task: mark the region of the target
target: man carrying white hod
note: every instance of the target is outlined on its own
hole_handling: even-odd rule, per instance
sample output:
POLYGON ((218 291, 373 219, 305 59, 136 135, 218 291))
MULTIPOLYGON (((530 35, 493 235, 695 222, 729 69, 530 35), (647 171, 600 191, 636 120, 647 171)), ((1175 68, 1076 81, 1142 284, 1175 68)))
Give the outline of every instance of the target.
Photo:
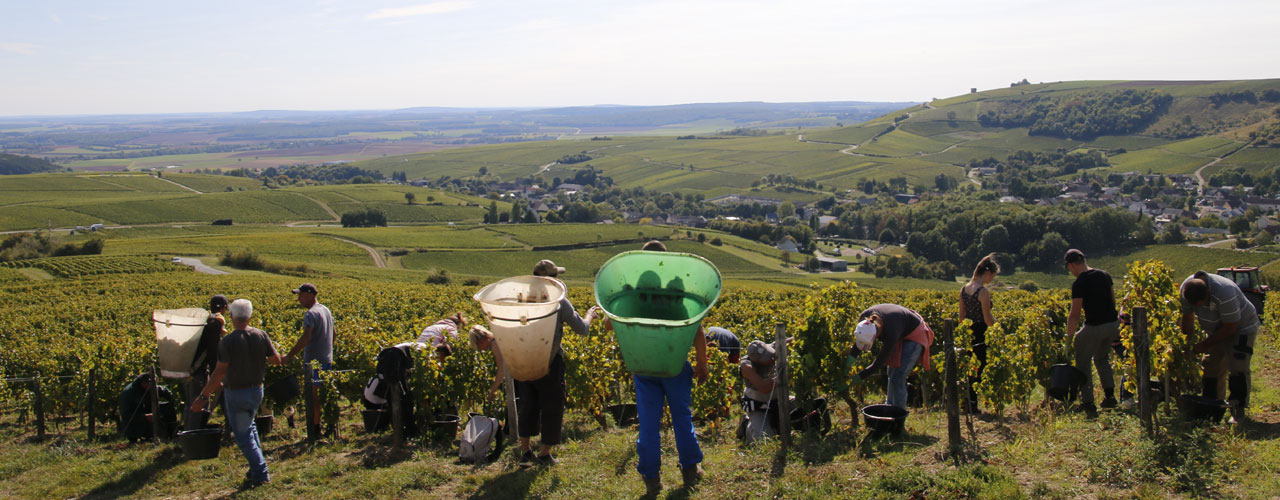
POLYGON ((1195 344, 1194 354, 1208 353, 1203 362, 1203 396, 1214 399, 1223 399, 1229 387, 1232 416, 1237 423, 1244 423, 1250 387, 1250 365, 1255 337, 1261 326, 1255 308, 1233 280, 1203 271, 1198 271, 1182 282, 1180 293, 1182 316, 1180 330, 1190 338, 1194 335, 1194 320, 1198 319, 1200 326, 1207 338, 1195 344))

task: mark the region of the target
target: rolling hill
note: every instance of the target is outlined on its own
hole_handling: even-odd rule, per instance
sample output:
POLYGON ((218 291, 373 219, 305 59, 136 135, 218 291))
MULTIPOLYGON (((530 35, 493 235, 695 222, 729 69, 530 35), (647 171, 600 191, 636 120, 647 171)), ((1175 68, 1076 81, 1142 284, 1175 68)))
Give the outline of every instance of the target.
POLYGON ((763 136, 616 137, 608 141, 551 141, 477 147, 371 160, 359 165, 385 172, 404 171, 414 178, 462 177, 474 175, 482 166, 508 180, 545 170, 557 175, 586 165, 553 165, 562 156, 583 153, 591 157, 590 163, 624 187, 705 193, 707 197, 750 190, 753 182, 772 172, 820 182, 825 190, 854 188, 859 180, 905 177, 910 183, 929 187, 939 174, 962 179, 969 159, 1006 156, 1017 150, 1039 151, 1104 150, 1110 158, 1111 170, 1190 174, 1218 160, 1203 172, 1206 177, 1219 168, 1238 167, 1256 171, 1280 164, 1280 150, 1250 136, 1280 120, 1280 79, 1212 82, 1088 81, 1031 84, 971 93, 910 107, 856 125, 814 128, 795 126, 763 136))

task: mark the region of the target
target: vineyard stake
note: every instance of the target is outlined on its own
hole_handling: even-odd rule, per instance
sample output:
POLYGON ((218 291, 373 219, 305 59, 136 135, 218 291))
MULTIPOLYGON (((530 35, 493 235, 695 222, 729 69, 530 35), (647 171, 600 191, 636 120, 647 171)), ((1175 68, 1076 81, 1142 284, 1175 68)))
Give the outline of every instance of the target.
POLYGON ((151 370, 152 378, 151 399, 151 407, 152 413, 151 424, 153 435, 153 442, 157 443, 162 441, 161 424, 162 424, 159 409, 160 398, 159 387, 160 377, 157 370, 154 365, 151 370))
POLYGON ((404 434, 403 430, 404 426, 401 410, 402 403, 401 396, 401 386, 402 382, 397 382, 395 387, 391 388, 389 397, 390 401, 391 417, 391 421, 393 433, 393 444, 400 447, 403 444, 404 434))
POLYGON ((45 437, 46 431, 46 425, 44 413, 43 396, 40 383, 40 376, 38 372, 32 380, 34 399, 33 403, 36 420, 37 439, 42 441, 45 437))
POLYGON ((954 347, 954 335, 955 321, 951 319, 945 319, 943 327, 944 336, 945 370, 945 392, 944 399, 946 408, 949 448, 952 456, 958 458, 958 453, 962 445, 962 439, 959 415, 959 397, 957 385, 957 362, 954 347))
POLYGON ((304 420, 307 431, 307 441, 315 441, 320 438, 318 425, 313 425, 310 420, 316 406, 315 395, 313 391, 309 362, 303 362, 301 370, 301 379, 303 384, 302 391, 304 395, 305 409, 305 416, 304 420))
POLYGON ((87 441, 94 442, 96 435, 95 415, 96 397, 96 367, 90 369, 88 375, 88 399, 87 403, 88 419, 88 434, 87 441))
POLYGON ((1136 364, 1136 374, 1138 385, 1137 389, 1139 400, 1139 412, 1140 420, 1149 437, 1153 434, 1153 425, 1152 414, 1153 406, 1150 395, 1150 356, 1149 341, 1147 329, 1147 311, 1145 307, 1138 306, 1132 310, 1133 336, 1132 341, 1136 364))
POLYGON ((790 428, 790 415, 791 407, 789 395, 789 372, 787 362, 788 349, 785 323, 780 322, 776 324, 775 331, 776 366, 778 371, 778 383, 779 425, 783 449, 789 447, 791 443, 790 428))
POLYGON ((508 418, 507 425, 507 431, 508 437, 511 443, 515 443, 518 439, 518 415, 514 385, 514 381, 504 363, 502 367, 504 374, 504 389, 506 394, 508 418))

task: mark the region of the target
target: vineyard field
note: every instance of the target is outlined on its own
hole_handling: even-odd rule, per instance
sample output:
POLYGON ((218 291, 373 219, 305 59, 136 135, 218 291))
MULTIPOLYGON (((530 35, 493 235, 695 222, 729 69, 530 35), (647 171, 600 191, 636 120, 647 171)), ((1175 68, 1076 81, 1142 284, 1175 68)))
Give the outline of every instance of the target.
POLYGON ((25 268, 29 267, 43 270, 53 276, 61 278, 77 278, 96 275, 123 274, 132 275, 150 273, 190 272, 190 268, 155 257, 139 256, 70 256, 68 257, 52 257, 0 263, 0 265, 10 269, 25 268))

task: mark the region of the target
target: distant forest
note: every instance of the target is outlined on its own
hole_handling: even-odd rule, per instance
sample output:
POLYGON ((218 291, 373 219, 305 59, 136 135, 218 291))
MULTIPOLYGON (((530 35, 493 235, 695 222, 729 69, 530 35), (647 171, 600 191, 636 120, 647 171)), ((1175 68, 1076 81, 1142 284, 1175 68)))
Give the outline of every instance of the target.
POLYGON ((1067 97, 1034 96, 1028 99, 1006 101, 1000 109, 987 111, 978 116, 979 123, 985 127, 1002 127, 1007 128, 1028 127, 1028 135, 1039 135, 1070 139, 1088 140, 1104 135, 1121 135, 1135 133, 1144 129, 1166 112, 1174 98, 1158 90, 1129 90, 1121 91, 1095 91, 1067 97))
POLYGON ((42 159, 28 156, 8 154, 0 153, 0 175, 13 175, 57 171, 62 169, 62 167, 42 159))

